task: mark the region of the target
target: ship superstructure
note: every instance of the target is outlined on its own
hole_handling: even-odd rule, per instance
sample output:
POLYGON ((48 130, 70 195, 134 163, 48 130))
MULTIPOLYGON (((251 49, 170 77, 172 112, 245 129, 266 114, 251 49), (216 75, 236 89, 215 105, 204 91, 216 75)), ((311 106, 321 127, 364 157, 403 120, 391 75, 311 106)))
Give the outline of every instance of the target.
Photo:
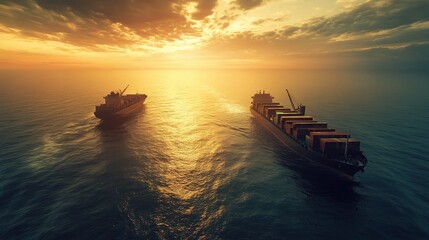
POLYGON ((124 95, 124 93, 127 89, 129 85, 122 91, 121 90, 117 91, 113 91, 109 94, 104 97, 105 103, 98 106, 97 105, 94 114, 95 116, 103 120, 108 119, 125 117, 138 110, 141 109, 142 106, 147 97, 147 94, 130 94, 124 95))
POLYGON ((363 170, 367 163, 367 160, 360 148, 360 141, 350 138, 350 134, 346 132, 340 132, 328 127, 328 123, 314 120, 312 116, 305 115, 305 106, 300 104, 296 107, 288 90, 286 90, 291 104, 291 108, 285 107, 276 102, 273 102, 274 97, 264 91, 259 91, 253 96, 250 108, 251 112, 259 122, 287 147, 294 152, 309 160, 316 161, 351 177, 357 172, 363 170))

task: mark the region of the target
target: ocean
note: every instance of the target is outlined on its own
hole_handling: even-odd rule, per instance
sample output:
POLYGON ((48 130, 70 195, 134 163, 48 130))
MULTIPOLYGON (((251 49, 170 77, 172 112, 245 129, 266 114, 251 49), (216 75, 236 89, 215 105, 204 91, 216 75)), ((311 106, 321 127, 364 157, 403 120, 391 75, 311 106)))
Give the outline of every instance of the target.
POLYGON ((0 71, 0 239, 429 239, 429 223, 429 83, 427 74, 400 72, 248 70, 91 70, 76 71, 66 70, 0 71), (249 110, 252 95, 260 89, 271 93, 278 102, 288 105, 287 88, 297 102, 306 104, 306 114, 327 122, 329 127, 345 131, 361 141, 361 148, 369 161, 364 173, 355 174, 355 182, 345 182, 304 161, 285 147, 253 118, 249 110), (104 101, 103 97, 112 90, 124 89, 129 83, 128 93, 146 93, 148 97, 141 112, 133 117, 114 124, 102 124, 93 115, 94 107, 104 101))

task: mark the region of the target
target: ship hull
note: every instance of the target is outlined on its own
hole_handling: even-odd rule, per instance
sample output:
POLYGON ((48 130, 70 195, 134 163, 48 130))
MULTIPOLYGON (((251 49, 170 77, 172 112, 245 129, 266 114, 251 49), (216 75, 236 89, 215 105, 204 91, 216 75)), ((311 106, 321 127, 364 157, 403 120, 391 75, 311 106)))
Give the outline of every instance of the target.
POLYGON ((141 99, 143 100, 138 101, 131 105, 119 110, 114 112, 102 111, 95 111, 94 114, 96 117, 102 120, 119 119, 128 117, 141 110, 144 102, 145 102, 145 98, 141 99))
POLYGON ((300 144, 290 137, 285 133, 281 131, 279 127, 251 107, 250 106, 250 111, 258 122, 262 125, 270 132, 285 146, 293 152, 303 158, 310 161, 319 163, 323 166, 327 167, 327 169, 332 170, 336 173, 340 174, 345 177, 351 179, 355 173, 363 170, 364 166, 351 165, 344 162, 339 161, 330 159, 321 154, 311 150, 300 144))

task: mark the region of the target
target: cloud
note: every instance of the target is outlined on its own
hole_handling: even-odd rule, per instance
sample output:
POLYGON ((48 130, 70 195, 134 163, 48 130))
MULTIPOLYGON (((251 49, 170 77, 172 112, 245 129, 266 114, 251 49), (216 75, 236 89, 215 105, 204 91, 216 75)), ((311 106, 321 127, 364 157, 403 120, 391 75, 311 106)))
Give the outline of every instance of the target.
POLYGON ((197 11, 193 14, 193 18, 199 20, 203 19, 208 16, 214 13, 213 12, 213 11, 217 3, 217 0, 199 0, 197 6, 197 11))
MULTIPOLYGON (((418 0, 405 3, 398 1, 370 1, 357 5, 348 11, 329 17, 314 18, 299 26, 288 25, 278 30, 268 31, 262 34, 249 31, 229 36, 218 36, 209 47, 216 50, 229 49, 225 54, 225 58, 244 55, 249 59, 253 59, 259 62, 276 62, 281 66, 289 66, 294 65, 294 61, 299 61, 305 59, 310 66, 322 65, 326 68, 328 64, 353 68, 363 68, 426 69, 429 64, 429 60, 425 54, 429 53, 429 8, 429 4, 425 1, 418 0)), ((255 24, 264 23, 264 19, 253 22, 255 24)))
POLYGON ((395 0, 384 0, 380 1, 368 1, 355 7, 351 10, 332 17, 326 17, 316 18, 301 27, 303 31, 315 33, 323 35, 335 35, 347 33, 363 33, 382 30, 395 28, 400 26, 407 25, 417 22, 428 21, 429 19, 429 3, 425 0, 401 1, 395 0))
MULTIPOLYGON (((253 63, 279 67, 292 65, 296 62, 307 63, 312 66, 317 65, 323 66, 348 63, 364 66, 389 66, 383 63, 393 63, 397 65, 402 61, 404 67, 429 65, 428 60, 420 53, 428 53, 429 43, 429 3, 425 0, 400 1, 396 0, 370 0, 360 3, 356 1, 342 0, 336 2, 353 3, 338 14, 310 19, 302 23, 293 24, 277 14, 267 15, 249 14, 256 11, 248 11, 264 4, 263 12, 269 10, 269 0, 240 0, 228 1, 206 0, 66 0, 0 0, 0 33, 8 34, 50 42, 65 43, 74 46, 101 52, 121 51, 127 55, 129 51, 137 54, 132 58, 141 59, 159 54, 168 52, 168 48, 174 45, 173 49, 186 49, 176 55, 198 55, 205 59, 216 59, 217 63, 234 59, 246 59, 253 63), (245 16, 238 21, 239 16, 245 16)), ((171 56, 164 55, 168 60, 171 56)))
POLYGON ((143 1, 127 0, 121 0, 120 2, 112 0, 72 0, 35 0, 36 4, 42 8, 48 10, 58 13, 64 13, 71 12, 78 16, 94 21, 107 20, 113 23, 120 23, 125 26, 133 29, 137 31, 143 31, 151 25, 149 24, 170 24, 176 21, 180 23, 184 23, 185 19, 180 13, 184 1, 178 0, 147 0, 143 1))
POLYGON ((284 17, 280 17, 276 18, 269 18, 259 19, 252 22, 252 24, 257 25, 261 25, 267 23, 278 22, 282 22, 284 19, 284 17))
POLYGON ((138 43, 144 44, 144 40, 159 41, 171 41, 186 36, 199 35, 199 28, 194 28, 192 22, 189 22, 185 15, 186 6, 191 3, 196 3, 196 12, 192 15, 196 19, 201 20, 212 14, 217 0, 139 0, 123 0, 119 1, 109 0, 29 0, 1 0, 0 5, 0 24, 12 28, 19 30, 20 34, 24 36, 46 38, 56 38, 60 41, 82 46, 93 47, 99 45, 115 45, 121 47, 138 43))
POLYGON ((266 1, 262 0, 236 0, 236 4, 241 8, 247 10, 257 7, 261 5, 266 1))

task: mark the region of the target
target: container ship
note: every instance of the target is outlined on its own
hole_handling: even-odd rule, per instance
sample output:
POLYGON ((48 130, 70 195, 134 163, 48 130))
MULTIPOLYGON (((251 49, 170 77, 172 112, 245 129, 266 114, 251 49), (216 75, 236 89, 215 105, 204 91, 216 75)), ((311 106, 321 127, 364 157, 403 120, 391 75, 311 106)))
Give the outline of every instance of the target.
POLYGON ((358 171, 363 171, 368 161, 360 149, 360 141, 350 138, 350 133, 337 131, 332 128, 328 128, 328 123, 315 120, 310 116, 305 115, 305 106, 300 104, 296 107, 288 90, 286 90, 291 104, 291 108, 287 108, 273 101, 274 97, 264 91, 257 92, 252 98, 250 109, 256 120, 262 124, 268 130, 281 142, 292 151, 296 153, 307 160, 316 161, 350 178, 352 178, 358 171))
POLYGON ((124 91, 125 92, 129 85, 122 91, 120 90, 115 92, 113 91, 108 95, 104 97, 105 103, 100 105, 96 107, 94 114, 97 118, 104 120, 122 118, 126 117, 139 110, 140 110, 143 104, 147 97, 147 94, 130 94, 124 95, 124 91))

